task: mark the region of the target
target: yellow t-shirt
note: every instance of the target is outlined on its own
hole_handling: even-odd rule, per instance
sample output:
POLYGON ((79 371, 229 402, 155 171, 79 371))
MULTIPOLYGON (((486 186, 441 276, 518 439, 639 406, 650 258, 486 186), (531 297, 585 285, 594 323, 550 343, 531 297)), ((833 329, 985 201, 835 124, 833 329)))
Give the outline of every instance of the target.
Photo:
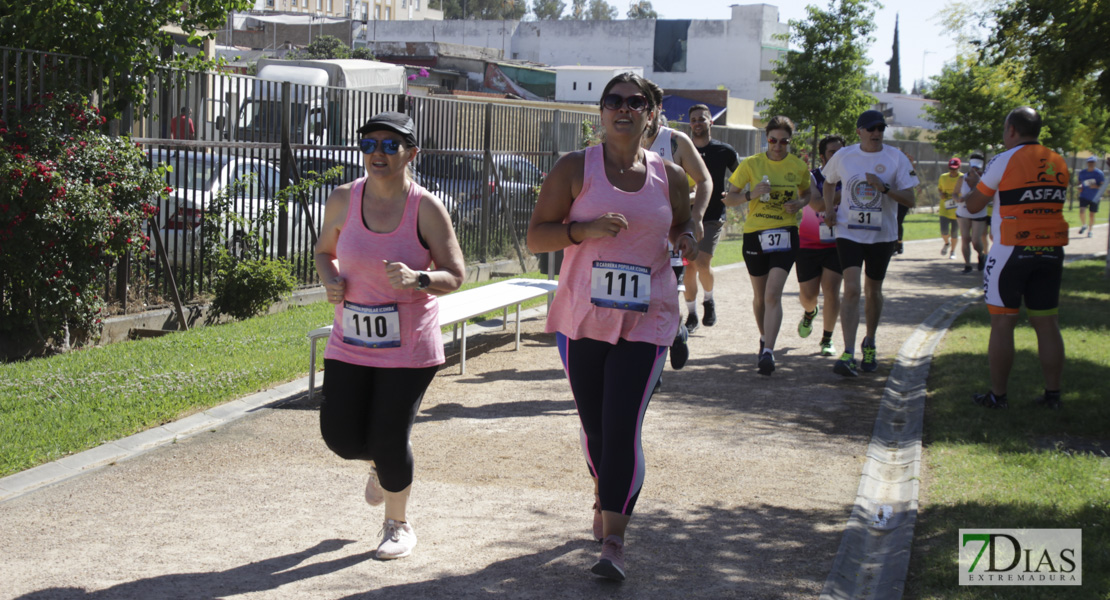
POLYGON ((797 198, 799 193, 808 190, 810 186, 810 174, 806 164, 797 156, 789 154, 781 161, 771 161, 764 152, 749 157, 742 162, 729 179, 729 183, 738 189, 742 189, 749 184, 753 187, 761 181, 764 175, 768 176, 772 189, 769 202, 762 202, 759 196, 752 194, 743 231, 749 233, 781 227, 798 226, 804 212, 800 210, 792 215, 785 212, 782 205, 797 198))
POLYGON ((956 213, 957 205, 955 201, 952 197, 956 189, 956 184, 960 181, 960 176, 952 177, 947 172, 939 178, 938 182, 941 198, 939 211, 939 215, 951 219, 957 219, 956 213))

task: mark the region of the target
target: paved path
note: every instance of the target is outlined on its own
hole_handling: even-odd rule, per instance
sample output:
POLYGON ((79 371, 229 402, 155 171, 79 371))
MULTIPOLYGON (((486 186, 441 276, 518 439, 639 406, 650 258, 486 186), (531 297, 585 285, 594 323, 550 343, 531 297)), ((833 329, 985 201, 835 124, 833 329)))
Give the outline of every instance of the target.
MULTIPOLYGON (((576 415, 551 337, 542 333, 542 319, 526 323, 524 349, 513 353, 511 334, 474 339, 465 377, 450 363, 430 388, 413 434, 418 471, 409 514, 420 540, 413 557, 386 563, 372 559, 382 513, 363 504, 364 467, 334 458, 319 438, 316 408, 299 393, 285 403, 126 460, 0 504, 0 598, 475 598, 811 598, 820 594, 834 561, 854 502, 879 403, 896 352, 915 328, 943 303, 977 283, 977 275, 961 275, 955 262, 940 258, 938 242, 920 242, 892 262, 879 344, 880 372, 848 381, 831 374, 832 359, 817 356, 817 335, 803 341, 793 332, 800 314, 793 279, 788 285, 777 372, 769 379, 755 374, 757 340, 750 307, 750 286, 743 266, 719 271, 717 293, 721 322, 692 336, 692 359, 682 372, 665 371, 663 392, 653 399, 644 428, 648 476, 628 537, 629 580, 622 585, 598 581, 588 573, 599 546, 589 538, 591 490, 578 444, 576 415)), ((1104 225, 1093 239, 1075 240, 1069 253, 1095 252, 1106 247, 1104 225)))

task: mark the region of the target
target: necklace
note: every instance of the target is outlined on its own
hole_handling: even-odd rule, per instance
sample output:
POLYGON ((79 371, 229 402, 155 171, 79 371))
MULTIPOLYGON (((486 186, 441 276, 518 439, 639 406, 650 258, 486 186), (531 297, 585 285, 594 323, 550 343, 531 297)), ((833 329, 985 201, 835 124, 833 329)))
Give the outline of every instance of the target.
POLYGON ((618 168, 620 174, 625 174, 626 170, 630 170, 637 166, 640 161, 640 157, 638 156, 634 158, 633 164, 626 168, 618 168))

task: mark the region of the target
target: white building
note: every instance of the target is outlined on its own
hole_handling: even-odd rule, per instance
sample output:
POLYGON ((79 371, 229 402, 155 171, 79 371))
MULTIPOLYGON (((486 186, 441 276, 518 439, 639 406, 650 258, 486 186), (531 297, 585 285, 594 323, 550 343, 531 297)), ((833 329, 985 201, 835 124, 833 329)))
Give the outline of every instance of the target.
POLYGON ((303 13, 318 16, 345 17, 360 21, 377 20, 395 20, 408 21, 431 20, 443 20, 443 11, 429 8, 427 0, 255 0, 254 11, 276 11, 286 13, 303 13))
POLYGON ((462 20, 414 22, 380 21, 367 31, 367 42, 443 42, 500 49, 506 58, 552 65, 627 65, 640 67, 644 76, 666 89, 728 89, 732 96, 759 101, 773 97, 773 63, 786 49, 785 42, 775 39, 776 34, 788 34, 788 25, 779 21, 778 7, 767 4, 733 5, 730 20, 626 20, 604 21, 490 21, 462 20))
POLYGON ((937 127, 925 111, 925 106, 937 106, 940 102, 919 96, 893 93, 873 93, 879 102, 873 107, 883 112, 889 126, 893 128, 920 128, 934 131, 937 127))
POLYGON ((557 66, 552 68, 556 73, 556 80, 555 101, 562 102, 597 104, 601 93, 607 83, 615 76, 628 71, 643 76, 643 71, 642 67, 616 66, 557 66))

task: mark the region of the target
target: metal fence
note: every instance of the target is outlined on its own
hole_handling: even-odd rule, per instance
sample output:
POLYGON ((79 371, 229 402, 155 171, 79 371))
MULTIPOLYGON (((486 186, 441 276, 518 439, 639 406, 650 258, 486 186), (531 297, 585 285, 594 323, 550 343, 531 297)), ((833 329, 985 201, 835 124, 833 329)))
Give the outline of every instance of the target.
MULTIPOLYGON (((228 73, 164 70, 146 80, 145 104, 124 106, 120 118, 108 122, 105 133, 130 136, 145 149, 151 165, 168 164, 167 184, 176 191, 160 202, 157 220, 150 228, 162 241, 166 260, 124 261, 117 276, 115 300, 127 307, 127 282, 149 304, 177 295, 186 300, 201 299, 211 292, 214 242, 240 251, 245 240, 239 226, 227 221, 219 231, 201 226, 215 199, 225 193, 230 212, 256 220, 268 206, 275 216, 257 223, 265 242, 257 250, 267 256, 288 258, 301 285, 317 284, 311 252, 329 191, 363 174, 362 157, 356 147, 356 128, 377 112, 394 109, 412 116, 421 150, 415 165, 414 179, 445 200, 467 262, 487 262, 499 258, 528 259, 523 237, 543 178, 561 154, 583 147, 583 122, 598 123, 598 108, 586 105, 580 110, 551 109, 532 105, 420 97, 275 81, 228 73), (321 172, 339 166, 342 175, 308 193, 278 201, 280 193, 312 171, 321 172)), ((9 112, 43 93, 62 90, 78 91, 102 106, 115 100, 101 72, 86 59, 73 56, 0 48, 0 107, 6 120, 9 112)), ((928 143, 891 141, 914 157, 926 191, 946 168, 946 163, 928 143)), ((744 157, 763 150, 762 131, 714 127, 712 137, 730 144, 744 157)))

